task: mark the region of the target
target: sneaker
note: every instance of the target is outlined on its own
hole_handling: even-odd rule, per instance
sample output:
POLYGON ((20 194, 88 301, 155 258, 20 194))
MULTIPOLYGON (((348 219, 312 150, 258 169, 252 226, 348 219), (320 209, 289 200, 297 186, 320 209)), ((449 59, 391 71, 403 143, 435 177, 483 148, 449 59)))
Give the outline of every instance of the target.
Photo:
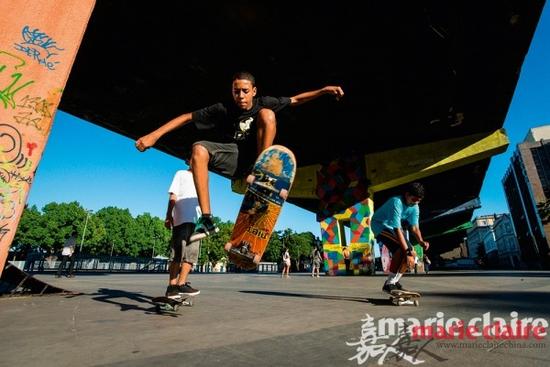
POLYGON ((387 293, 391 293, 391 291, 395 290, 399 290, 398 286, 396 284, 386 283, 385 283, 382 289, 383 291, 387 293))
POLYGON ((399 281, 395 283, 396 289, 401 290, 405 290, 399 281))
POLYGON ((212 219, 212 215, 202 215, 198 220, 195 226, 194 232, 190 235, 190 242, 198 241, 212 234, 219 232, 219 228, 215 224, 212 219))
POLYGON ((180 288, 176 285, 169 285, 166 290, 165 295, 166 297, 171 298, 173 299, 180 298, 179 289, 180 288))
POLYGON ((195 296, 199 294, 200 294, 200 290, 192 288, 189 282, 182 285, 178 286, 178 294, 181 295, 195 296))

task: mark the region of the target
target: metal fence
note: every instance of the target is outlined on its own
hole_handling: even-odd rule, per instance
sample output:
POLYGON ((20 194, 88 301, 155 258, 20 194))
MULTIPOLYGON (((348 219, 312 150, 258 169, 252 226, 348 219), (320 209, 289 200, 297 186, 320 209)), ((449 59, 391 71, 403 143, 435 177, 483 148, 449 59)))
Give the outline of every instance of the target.
MULTIPOLYGON (((80 256, 75 259, 74 267, 74 271, 79 272, 141 272, 164 273, 168 272, 169 263, 168 259, 149 258, 141 258, 121 256, 80 256)), ((26 272, 44 272, 57 271, 61 262, 56 258, 46 258, 30 257, 24 261, 10 261, 13 265, 26 272)), ((213 273, 240 272, 231 264, 218 264, 214 266, 211 264, 198 264, 193 267, 193 272, 202 273, 213 273)), ((275 273, 280 272, 278 263, 263 262, 252 272, 263 273, 275 273)))

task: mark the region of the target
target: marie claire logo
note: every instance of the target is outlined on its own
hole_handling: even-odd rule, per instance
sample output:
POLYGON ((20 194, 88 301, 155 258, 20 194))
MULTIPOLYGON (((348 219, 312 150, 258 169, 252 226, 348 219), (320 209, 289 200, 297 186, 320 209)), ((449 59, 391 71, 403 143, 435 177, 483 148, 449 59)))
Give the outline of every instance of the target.
POLYGON ((377 359, 377 364, 382 365, 387 359, 402 360, 414 365, 424 363, 424 356, 427 355, 439 361, 447 360, 426 349, 427 345, 434 340, 459 341, 474 340, 480 337, 486 340, 501 342, 513 340, 541 340, 547 335, 548 323, 547 319, 527 317, 520 318, 518 312, 512 311, 508 320, 500 317, 492 317, 490 312, 485 313, 479 317, 463 320, 456 317, 446 318, 443 312, 436 313, 436 317, 432 317, 422 321, 415 318, 380 318, 376 324, 373 317, 368 314, 362 319, 361 334, 359 340, 346 341, 347 346, 355 347, 356 354, 348 360, 356 360, 359 365, 364 364, 370 358, 377 359))

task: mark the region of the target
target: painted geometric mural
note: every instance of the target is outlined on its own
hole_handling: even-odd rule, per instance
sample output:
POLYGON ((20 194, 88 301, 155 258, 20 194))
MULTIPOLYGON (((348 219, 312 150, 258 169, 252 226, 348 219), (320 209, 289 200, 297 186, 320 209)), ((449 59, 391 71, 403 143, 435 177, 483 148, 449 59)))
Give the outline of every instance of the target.
POLYGON ((352 206, 368 197, 368 181, 366 175, 365 163, 364 156, 354 155, 347 157, 334 160, 324 165, 317 172, 317 186, 316 193, 319 199, 319 207, 317 216, 317 220, 321 221, 352 206))
POLYGON ((370 222, 373 212, 373 202, 368 198, 320 222, 321 230, 321 239, 323 243, 323 247, 325 262, 325 270, 328 275, 353 275, 370 274, 373 268, 374 257, 372 249, 373 235, 370 229, 370 222), (349 223, 351 235, 350 242, 347 242, 343 225, 349 223), (346 263, 344 256, 344 249, 345 245, 349 251, 349 262, 346 263))

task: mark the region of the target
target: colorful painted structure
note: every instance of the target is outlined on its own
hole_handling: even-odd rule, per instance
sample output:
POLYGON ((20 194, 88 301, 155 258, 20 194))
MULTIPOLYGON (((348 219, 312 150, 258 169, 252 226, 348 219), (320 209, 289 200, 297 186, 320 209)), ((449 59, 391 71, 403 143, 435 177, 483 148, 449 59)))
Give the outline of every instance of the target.
POLYGON ((357 155, 334 160, 320 167, 317 172, 317 183, 316 194, 320 200, 318 214, 321 230, 321 238, 323 243, 325 270, 328 275, 349 275, 372 274, 374 270, 374 258, 372 249, 373 237, 370 227, 370 222, 373 212, 373 201, 368 197, 368 181, 366 177, 364 157, 357 155), (350 228, 349 244, 345 235, 345 228, 348 224, 350 228), (349 250, 347 263, 344 254, 344 246, 349 250))
POLYGON ((2 3, 2 15, 0 19, 0 99, 0 275, 2 274, 10 245, 12 241, 40 160, 49 136, 54 116, 93 8, 95 4, 95 0, 39 0, 21 0, 2 3))
POLYGON ((320 222, 324 254, 324 260, 325 270, 328 275, 355 275, 372 274, 374 270, 373 235, 370 229, 370 222, 373 212, 373 203, 371 199, 367 198, 353 206, 320 222), (351 236, 349 244, 346 240, 344 226, 349 223, 351 236), (349 265, 346 264, 343 251, 345 245, 350 250, 349 265))

